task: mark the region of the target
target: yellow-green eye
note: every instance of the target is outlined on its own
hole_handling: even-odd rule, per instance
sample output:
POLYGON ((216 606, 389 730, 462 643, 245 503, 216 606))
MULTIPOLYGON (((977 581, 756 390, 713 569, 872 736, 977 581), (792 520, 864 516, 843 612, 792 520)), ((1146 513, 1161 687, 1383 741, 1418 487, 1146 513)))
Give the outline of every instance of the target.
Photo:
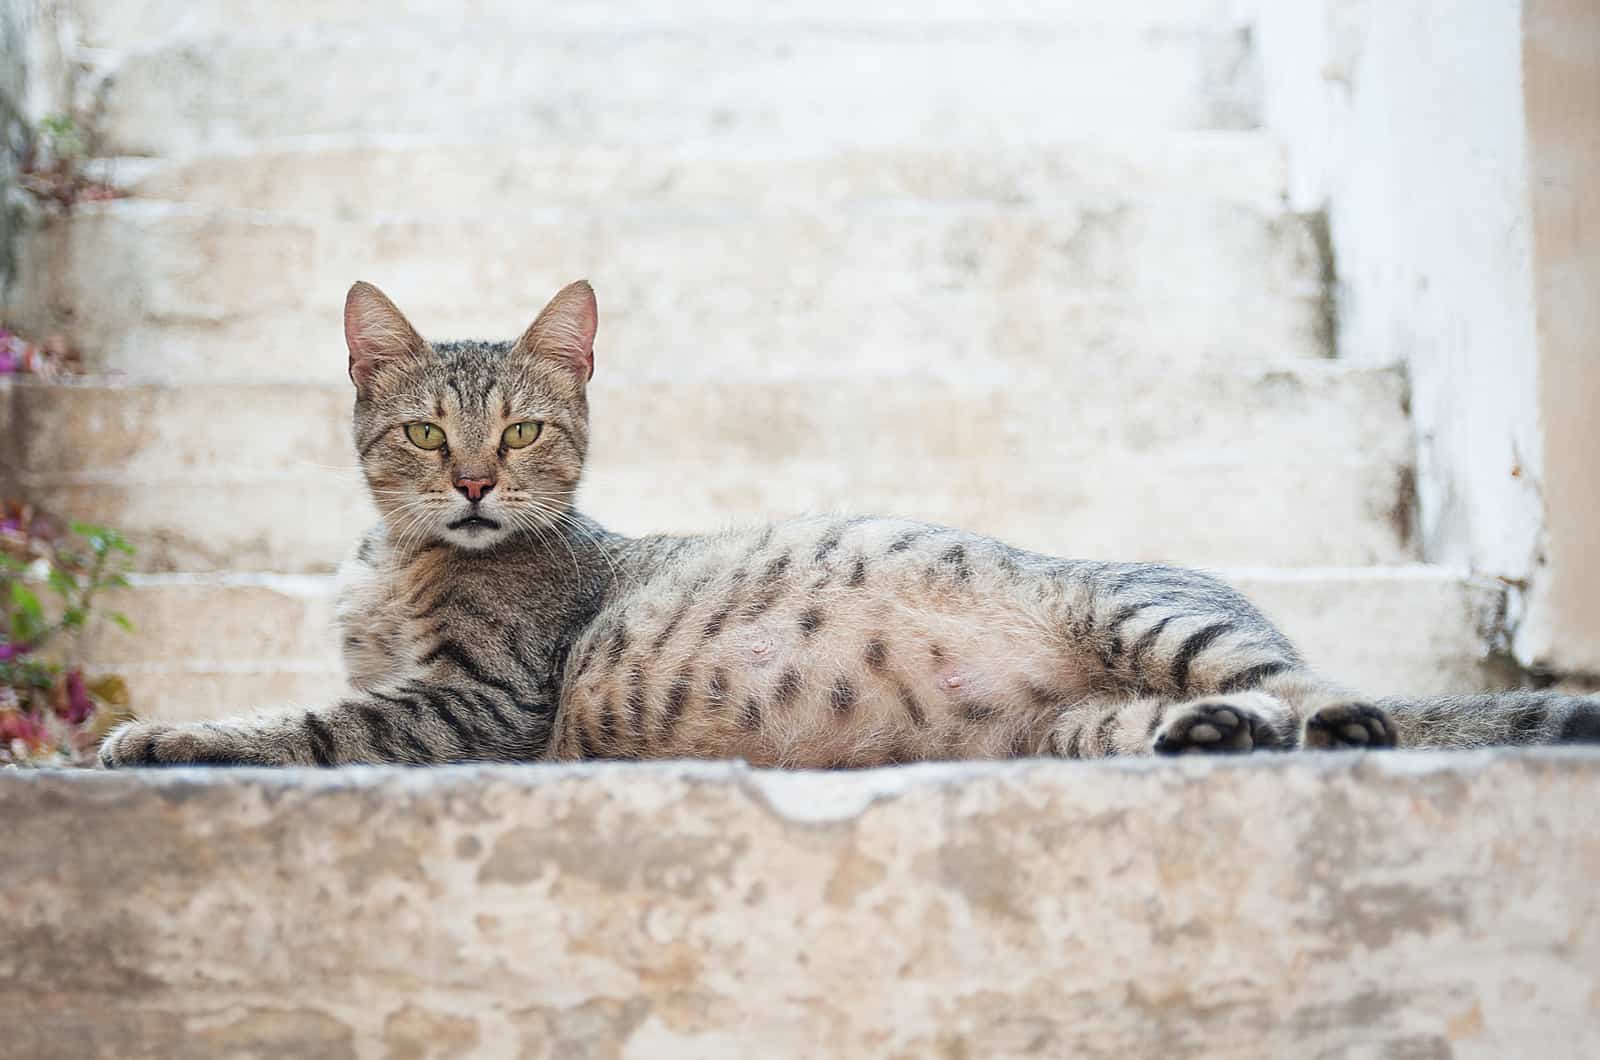
POLYGON ((540 435, 542 428, 542 423, 529 421, 515 424, 507 428, 502 435, 502 442, 506 447, 515 449, 525 447, 532 444, 540 435))
POLYGON ((443 429, 434 424, 418 422, 407 424, 404 429, 405 435, 411 443, 424 450, 436 450, 444 446, 446 439, 443 429))

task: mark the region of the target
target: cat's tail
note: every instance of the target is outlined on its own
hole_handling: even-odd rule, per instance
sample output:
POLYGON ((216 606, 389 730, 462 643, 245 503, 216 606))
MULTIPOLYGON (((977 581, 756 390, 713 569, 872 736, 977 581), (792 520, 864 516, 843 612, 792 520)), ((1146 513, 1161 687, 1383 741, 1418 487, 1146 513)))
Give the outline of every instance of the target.
POLYGON ((1600 696, 1578 696, 1546 691, 1519 690, 1514 691, 1433 698, 1395 697, 1378 701, 1397 725, 1400 747, 1452 749, 1515 745, 1568 744, 1600 744, 1600 696))

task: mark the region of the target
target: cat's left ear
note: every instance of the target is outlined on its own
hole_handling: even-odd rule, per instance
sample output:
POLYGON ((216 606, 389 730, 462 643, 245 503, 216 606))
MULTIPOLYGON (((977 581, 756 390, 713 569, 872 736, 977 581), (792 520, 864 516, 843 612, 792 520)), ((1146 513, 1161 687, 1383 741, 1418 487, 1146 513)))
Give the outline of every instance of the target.
POLYGON ((597 329, 597 304, 593 290, 587 281, 581 280, 568 285, 558 292, 513 346, 512 355, 526 356, 534 360, 549 359, 560 363, 574 374, 580 384, 589 382, 594 372, 593 345, 597 329))
POLYGON ((349 375, 359 391, 365 392, 377 372, 385 365, 421 357, 427 349, 426 344, 400 311, 375 285, 358 281, 348 291, 344 313, 344 327, 349 355, 349 375))

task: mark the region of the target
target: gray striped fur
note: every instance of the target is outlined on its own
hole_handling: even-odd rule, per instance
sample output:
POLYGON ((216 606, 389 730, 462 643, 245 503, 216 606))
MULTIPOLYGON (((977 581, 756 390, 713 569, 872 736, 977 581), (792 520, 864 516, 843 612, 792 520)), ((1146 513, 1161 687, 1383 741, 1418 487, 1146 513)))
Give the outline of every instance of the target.
POLYGON ((889 518, 809 518, 703 536, 628 538, 611 533, 571 508, 588 445, 587 383, 595 324, 593 295, 582 283, 563 290, 518 343, 425 343, 377 290, 358 284, 347 309, 357 449, 382 518, 343 569, 339 613, 351 690, 340 701, 308 710, 184 725, 133 723, 109 735, 100 752, 106 766, 188 763, 302 765, 610 758, 741 757, 760 765, 807 767, 864 766, 933 759, 1053 755, 1073 757, 1271 749, 1550 743, 1600 739, 1600 702, 1550 693, 1508 693, 1418 701, 1362 699, 1308 671, 1287 639, 1242 595, 1205 573, 1168 566, 1067 560, 1026 552, 972 533, 889 518), (449 445, 429 452, 406 440, 406 423, 438 422, 449 445), (523 450, 500 444, 506 425, 537 420, 540 440, 523 450), (476 504, 455 482, 495 481, 476 504))

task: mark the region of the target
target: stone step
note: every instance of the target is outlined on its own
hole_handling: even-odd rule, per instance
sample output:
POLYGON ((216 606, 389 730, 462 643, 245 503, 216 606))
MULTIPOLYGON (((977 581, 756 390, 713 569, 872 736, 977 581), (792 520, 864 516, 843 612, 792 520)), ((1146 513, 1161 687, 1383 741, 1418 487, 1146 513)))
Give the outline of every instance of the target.
POLYGON ((96 370, 181 379, 317 379, 343 359, 340 316, 344 293, 356 278, 379 283, 429 337, 515 337, 559 286, 586 275, 600 293, 602 367, 630 380, 757 379, 923 372, 948 380, 1041 379, 1086 369, 1318 355, 1325 349, 1325 293, 1314 223, 1266 202, 1177 194, 1139 196, 1102 189, 1059 203, 877 201, 817 206, 624 204, 502 210, 499 205, 464 213, 341 217, 133 200, 83 207, 27 236, 16 318, 39 334, 65 328, 96 370))
MULTIPOLYGON (((903 515, 969 528, 1051 554, 1207 564, 1367 565, 1408 561, 1410 432, 1398 373, 1324 363, 1170 376, 1086 376, 1043 388, 947 385, 914 378, 843 382, 612 385, 599 380, 591 389, 593 447, 579 506, 608 525, 628 533, 705 531, 734 522, 829 510, 903 515)), ((55 510, 122 528, 142 545, 142 563, 157 570, 329 570, 372 519, 348 436, 349 385, 130 385, 14 386, 6 434, 20 443, 5 457, 20 490, 55 510)))
MULTIPOLYGON (((337 695, 344 684, 333 622, 332 576, 228 575, 142 575, 131 590, 109 596, 105 606, 126 611, 136 624, 133 634, 108 626, 97 634, 92 660, 97 667, 125 675, 133 692, 136 708, 143 716, 172 720, 218 717, 265 705, 320 702, 337 695)), ((1376 694, 1432 694, 1502 687, 1505 679, 1488 660, 1504 607, 1504 590, 1493 582, 1467 579, 1436 567, 1411 566, 1392 568, 1282 570, 1234 569, 1219 572, 1262 606, 1302 648, 1313 665, 1353 687, 1376 694)))
POLYGON ((1011 21, 924 24, 914 19, 886 24, 679 20, 669 13, 643 26, 623 19, 583 26, 490 17, 466 18, 450 14, 261 30, 216 26, 210 35, 149 38, 146 47, 95 54, 103 79, 96 101, 97 144, 107 153, 162 156, 292 135, 388 133, 505 138, 557 147, 574 144, 671 145, 724 143, 825 146, 872 143, 1035 142, 1098 130, 1250 127, 1257 119, 1248 36, 1227 25, 1167 31, 1125 25, 1011 21))
MULTIPOLYGON (((663 26, 714 31, 730 24, 790 30, 823 24, 856 30, 917 27, 1007 27, 1151 32, 1216 31, 1234 24, 1230 0, 1126 0, 1117 4, 1086 5, 1053 3, 1048 0, 876 0, 868 5, 848 0, 816 0, 804 5, 751 5, 741 0, 680 0, 666 8, 652 0, 609 0, 579 4, 528 3, 523 0, 391 0, 382 7, 382 24, 449 19, 478 22, 488 20, 517 34, 559 28, 659 30, 663 26)), ((372 9, 335 0, 210 0, 202 5, 185 0, 70 0, 80 43, 95 50, 148 48, 181 38, 347 28, 371 25, 372 9)))
POLYGON ((1165 223, 1233 210, 1244 220, 1282 215, 1289 175, 1282 146, 1256 131, 1205 130, 1152 134, 1126 131, 1064 142, 967 146, 896 145, 807 152, 792 146, 762 151, 733 145, 711 152, 676 148, 622 149, 580 144, 556 150, 537 144, 393 136, 292 138, 177 158, 116 157, 90 160, 94 175, 141 199, 347 217, 515 215, 567 208, 600 210, 683 209, 698 213, 783 208, 808 213, 916 202, 928 205, 1035 207, 1053 212, 1154 214, 1165 223))
POLYGON ((1600 797, 1600 753, 1542 752, 1264 755, 1232 760, 1003 763, 806 774, 754 771, 728 763, 254 771, 24 772, 0 773, 8 943, 0 953, 0 1004, 26 1014, 6 1030, 12 1055, 47 1060, 153 1057, 853 1057, 1182 1056, 1592 1057, 1600 1054, 1595 969, 1600 966, 1600 846, 1591 809, 1600 797))

